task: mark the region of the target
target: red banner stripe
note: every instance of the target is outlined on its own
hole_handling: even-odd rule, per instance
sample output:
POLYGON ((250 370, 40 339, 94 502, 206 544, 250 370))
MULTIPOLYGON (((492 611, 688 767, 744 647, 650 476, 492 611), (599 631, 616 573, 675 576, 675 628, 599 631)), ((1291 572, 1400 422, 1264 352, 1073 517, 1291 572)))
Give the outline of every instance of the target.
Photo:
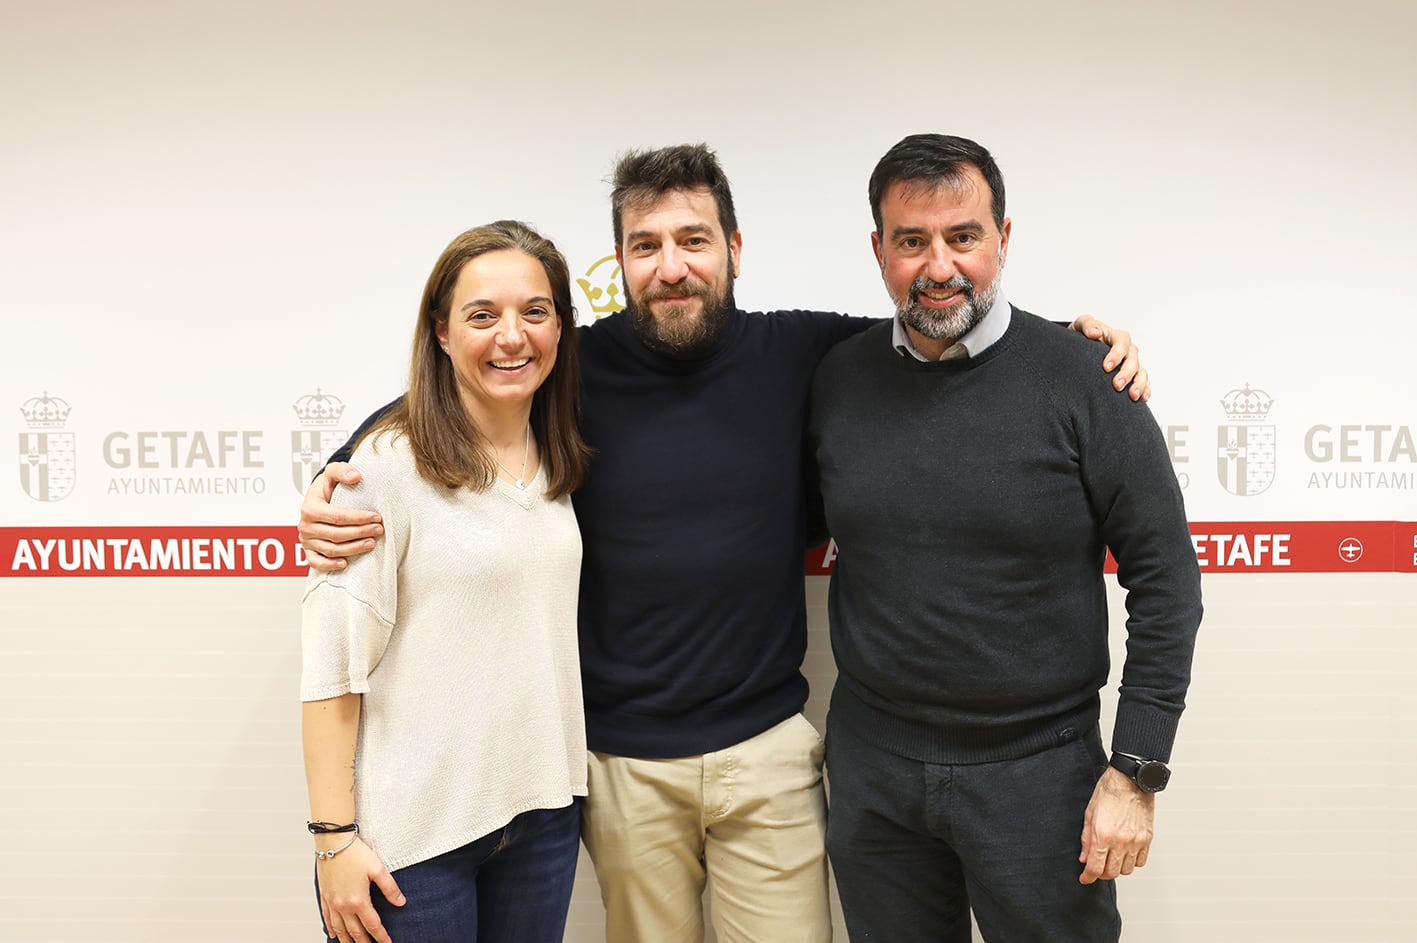
POLYGON ((0 577, 214 577, 304 576, 308 571, 294 526, 198 526, 190 527, 124 527, 0 528, 0 577))
MULTIPOLYGON (((1282 522, 1192 522, 1189 526, 1203 573, 1272 573, 1417 572, 1417 523, 1386 521, 1290 521, 1282 522)), ((837 549, 833 541, 807 552, 805 564, 808 575, 829 575, 833 570, 837 549)), ((1108 555, 1106 572, 1115 573, 1116 562, 1108 555)))
MULTIPOLYGON (((214 577, 305 576, 307 568, 294 526, 136 527, 66 527, 0 528, 0 577, 214 577)), ((1417 572, 1417 523, 1387 521, 1190 523, 1190 528, 1203 573, 1267 573, 1417 572)), ((830 542, 805 554, 806 575, 830 575, 838 548, 830 542)), ((1108 572, 1115 571, 1115 563, 1108 557, 1108 572)))

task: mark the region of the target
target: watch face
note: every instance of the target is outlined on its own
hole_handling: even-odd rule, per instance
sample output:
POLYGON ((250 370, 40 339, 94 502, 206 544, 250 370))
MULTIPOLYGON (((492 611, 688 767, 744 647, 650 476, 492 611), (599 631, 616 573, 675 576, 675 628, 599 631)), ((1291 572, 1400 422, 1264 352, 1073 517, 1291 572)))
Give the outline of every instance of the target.
POLYGON ((1169 780, 1171 770, 1164 764, 1158 761, 1142 762, 1136 774, 1136 780, 1139 786, 1145 790, 1154 792, 1163 789, 1169 780))

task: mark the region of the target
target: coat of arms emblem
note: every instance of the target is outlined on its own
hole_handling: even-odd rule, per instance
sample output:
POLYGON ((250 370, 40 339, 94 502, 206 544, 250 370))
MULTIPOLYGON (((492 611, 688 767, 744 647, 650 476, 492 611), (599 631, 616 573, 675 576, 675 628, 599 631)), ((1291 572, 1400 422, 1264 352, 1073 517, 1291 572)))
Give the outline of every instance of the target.
POLYGON ((291 461, 292 481, 297 491, 303 495, 314 477, 323 467, 329 455, 333 454, 347 438, 346 430, 333 428, 339 424, 345 405, 339 398, 317 389, 316 393, 302 396, 292 406, 303 429, 291 430, 291 461))
POLYGON ((1266 491, 1273 482, 1275 473, 1276 432, 1273 425, 1263 424, 1274 401, 1264 391, 1252 389, 1247 383, 1243 389, 1231 390, 1220 402, 1230 422, 1218 427, 1217 472, 1220 483, 1228 492, 1240 496, 1254 496, 1266 491))
POLYGON ((76 452, 74 434, 62 431, 72 408, 63 398, 49 396, 47 391, 40 396, 29 399, 20 408, 29 431, 19 434, 19 469, 21 488, 33 499, 45 502, 61 501, 72 492, 76 479, 76 452))

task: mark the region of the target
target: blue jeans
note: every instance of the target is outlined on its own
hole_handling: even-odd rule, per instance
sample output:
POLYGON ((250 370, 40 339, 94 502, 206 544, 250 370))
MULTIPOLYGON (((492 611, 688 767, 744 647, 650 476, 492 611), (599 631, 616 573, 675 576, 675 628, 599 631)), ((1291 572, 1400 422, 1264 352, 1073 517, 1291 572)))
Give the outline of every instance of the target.
POLYGON ((831 792, 827 844, 851 941, 927 941, 969 943, 971 909, 984 939, 993 943, 1116 943, 1120 933, 1114 881, 1079 884, 1083 866, 1078 860, 1085 809, 1107 761, 1098 730, 1059 730, 1059 746, 1013 760, 970 765, 938 765, 896 756, 828 720, 826 762, 831 792))
POLYGON ((516 817, 508 825, 455 850, 392 872, 407 901, 402 908, 390 905, 376 886, 371 885, 371 899, 393 943, 475 943, 480 938, 487 943, 560 943, 563 938, 579 850, 581 801, 579 797, 562 809, 528 811, 516 817))

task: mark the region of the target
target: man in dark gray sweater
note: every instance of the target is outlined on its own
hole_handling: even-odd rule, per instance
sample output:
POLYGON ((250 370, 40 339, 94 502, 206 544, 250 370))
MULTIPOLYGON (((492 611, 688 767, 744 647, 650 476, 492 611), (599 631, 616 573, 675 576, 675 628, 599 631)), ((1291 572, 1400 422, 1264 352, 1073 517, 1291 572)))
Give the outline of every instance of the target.
POLYGON ((970 940, 970 909, 990 941, 1116 940, 1121 932, 1112 879, 1146 863, 1156 792, 1165 786, 1201 614, 1199 569, 1163 438, 1145 404, 1117 396, 1095 369, 1092 345, 1006 303, 999 288, 1012 223, 1005 217, 1003 180, 989 152, 973 141, 941 135, 912 135, 884 155, 870 181, 875 250, 898 316, 836 346, 814 378, 810 444, 819 468, 826 520, 839 551, 828 604, 839 672, 828 719, 827 765, 831 788, 828 846, 852 940, 970 940), (1128 595, 1128 645, 1109 761, 1099 733, 1099 689, 1108 679, 1108 615, 1102 567, 1109 547, 1128 595))

